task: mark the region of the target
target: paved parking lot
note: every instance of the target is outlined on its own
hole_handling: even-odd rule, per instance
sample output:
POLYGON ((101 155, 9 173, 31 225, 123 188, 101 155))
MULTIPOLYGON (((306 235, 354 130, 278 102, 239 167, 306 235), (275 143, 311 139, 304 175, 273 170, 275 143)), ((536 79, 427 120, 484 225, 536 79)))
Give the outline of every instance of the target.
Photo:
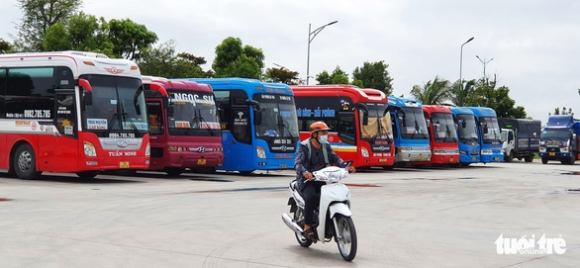
POLYGON ((549 267, 577 267, 580 262, 580 175, 580 166, 516 162, 472 166, 465 168, 430 168, 359 171, 346 179, 352 194, 352 208, 359 244, 357 256, 352 263, 342 261, 335 243, 314 244, 308 249, 299 246, 292 233, 281 220, 280 215, 287 212, 288 191, 286 187, 293 176, 291 171, 247 176, 221 173, 209 175, 188 174, 172 178, 162 173, 139 173, 137 177, 99 175, 96 179, 83 181, 70 174, 45 174, 41 180, 23 181, 0 172, 0 267, 549 267), (547 240, 558 243, 565 242, 564 254, 497 254, 507 248, 505 241, 519 241, 522 236, 533 242, 536 250, 547 240))

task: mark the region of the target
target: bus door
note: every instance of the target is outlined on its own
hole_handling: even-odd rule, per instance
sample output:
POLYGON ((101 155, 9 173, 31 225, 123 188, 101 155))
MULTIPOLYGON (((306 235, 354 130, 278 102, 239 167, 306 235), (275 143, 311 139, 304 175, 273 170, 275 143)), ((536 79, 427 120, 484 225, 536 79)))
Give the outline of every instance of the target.
POLYGON ((254 170, 253 164, 256 151, 252 145, 252 125, 250 113, 251 106, 246 103, 247 95, 243 90, 227 90, 225 91, 214 91, 216 102, 220 107, 220 123, 222 127, 222 144, 224 152, 224 161, 222 166, 216 169, 231 171, 249 171, 254 170))
POLYGON ((68 170, 75 171, 79 169, 78 165, 79 145, 77 120, 76 101, 74 90, 70 89, 65 90, 61 89, 56 89, 55 96, 54 122, 40 123, 39 130, 47 132, 45 135, 40 135, 39 144, 39 155, 37 155, 39 169, 48 171, 53 170, 58 166, 58 170, 68 170), (54 132, 48 131, 52 124, 57 128, 54 132))
MULTIPOLYGON (((157 99, 153 100, 148 99, 146 103, 147 108, 148 122, 148 128, 150 135, 151 163, 151 169, 159 168, 163 168, 165 164, 163 160, 165 146, 167 142, 167 138, 164 134, 167 123, 167 116, 164 116, 163 112, 164 108, 162 101, 157 99)), ((171 113, 172 108, 166 107, 166 111, 168 114, 171 113)))

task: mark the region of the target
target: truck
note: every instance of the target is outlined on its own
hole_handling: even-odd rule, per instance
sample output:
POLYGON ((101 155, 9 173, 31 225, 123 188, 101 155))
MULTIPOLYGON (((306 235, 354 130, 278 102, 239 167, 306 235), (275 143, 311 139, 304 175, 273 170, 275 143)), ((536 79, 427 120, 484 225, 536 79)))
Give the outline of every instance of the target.
POLYGON ((554 115, 549 117, 546 125, 542 131, 540 138, 539 153, 543 164, 547 164, 551 160, 559 161, 563 164, 568 164, 572 165, 578 158, 579 149, 578 147, 579 143, 578 140, 580 132, 580 120, 574 119, 572 115, 554 115))
POLYGON ((523 159, 527 162, 532 162, 534 158, 534 154, 539 152, 539 145, 541 129, 541 121, 539 120, 505 118, 498 118, 498 122, 501 130, 502 150, 505 162, 511 162, 515 157, 519 160, 523 159))

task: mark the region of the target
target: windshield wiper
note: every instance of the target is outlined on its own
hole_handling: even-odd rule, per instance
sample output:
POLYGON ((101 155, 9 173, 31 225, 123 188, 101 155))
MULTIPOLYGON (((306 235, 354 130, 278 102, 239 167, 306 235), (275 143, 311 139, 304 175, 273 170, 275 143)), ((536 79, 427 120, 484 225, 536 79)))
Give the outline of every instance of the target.
POLYGON ((201 125, 205 122, 207 127, 206 129, 208 130, 211 136, 214 136, 213 130, 212 130, 210 125, 208 123, 203 117, 200 109, 195 109, 194 113, 196 113, 200 116, 198 117, 197 116, 194 118, 198 118, 199 122, 200 123, 199 126, 201 129, 201 125))
MULTIPOLYGON (((281 127, 282 133, 283 134, 284 134, 285 131, 287 131, 291 139, 294 140, 295 138, 292 134, 289 128, 283 121, 283 120, 282 116, 278 113, 277 115, 278 119, 278 127, 281 127)), ((282 137, 286 137, 284 136, 286 135, 282 135, 282 137)))
POLYGON ((105 132, 104 136, 108 136, 110 132, 114 126, 115 122, 116 124, 118 120, 118 114, 119 113, 115 112, 110 120, 109 118, 109 120, 111 123, 108 127, 106 132, 105 132))
MULTIPOLYGON (((131 119, 125 111, 124 106, 122 101, 120 101, 121 110, 123 118, 123 123, 127 121, 130 122, 132 128, 135 135, 135 137, 140 137, 140 133, 138 129, 133 120, 134 119, 131 119)), ((125 129, 123 125, 121 129, 125 129)))

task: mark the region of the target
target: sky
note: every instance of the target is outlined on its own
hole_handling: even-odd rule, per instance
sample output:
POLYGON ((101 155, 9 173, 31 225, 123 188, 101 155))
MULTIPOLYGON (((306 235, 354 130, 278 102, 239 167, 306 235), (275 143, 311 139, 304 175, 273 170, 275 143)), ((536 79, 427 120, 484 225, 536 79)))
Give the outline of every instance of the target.
MULTIPOLYGON (((570 0, 492 0, 480 1, 458 0, 415 0, 411 1, 393 0, 296 0, 290 1, 268 0, 237 1, 233 0, 166 0, 162 1, 144 0, 84 0, 81 10, 88 14, 107 19, 128 19, 144 25, 159 36, 159 43, 175 41, 177 52, 185 52, 204 57, 209 62, 201 67, 208 71, 215 56, 215 47, 229 36, 240 38, 243 44, 263 49, 266 69, 281 66, 299 73, 299 78, 306 79, 308 54, 309 24, 312 31, 332 21, 339 21, 323 29, 310 43, 309 75, 313 77, 325 70, 330 73, 338 66, 352 76, 353 70, 367 62, 384 61, 393 80, 394 95, 411 96, 410 91, 414 85, 423 85, 437 76, 444 80, 457 81, 460 75, 466 80, 482 78, 485 72, 488 77, 497 76, 498 86, 507 86, 517 106, 524 106, 528 115, 545 123, 549 114, 557 107, 565 106, 580 115, 580 12, 580 1, 570 0), (461 46, 472 36, 473 41, 461 46)), ((16 33, 15 24, 24 16, 14 0, 1 0, 0 5, 0 38, 10 41, 16 33)), ((310 84, 315 84, 314 78, 310 78, 310 84)))

